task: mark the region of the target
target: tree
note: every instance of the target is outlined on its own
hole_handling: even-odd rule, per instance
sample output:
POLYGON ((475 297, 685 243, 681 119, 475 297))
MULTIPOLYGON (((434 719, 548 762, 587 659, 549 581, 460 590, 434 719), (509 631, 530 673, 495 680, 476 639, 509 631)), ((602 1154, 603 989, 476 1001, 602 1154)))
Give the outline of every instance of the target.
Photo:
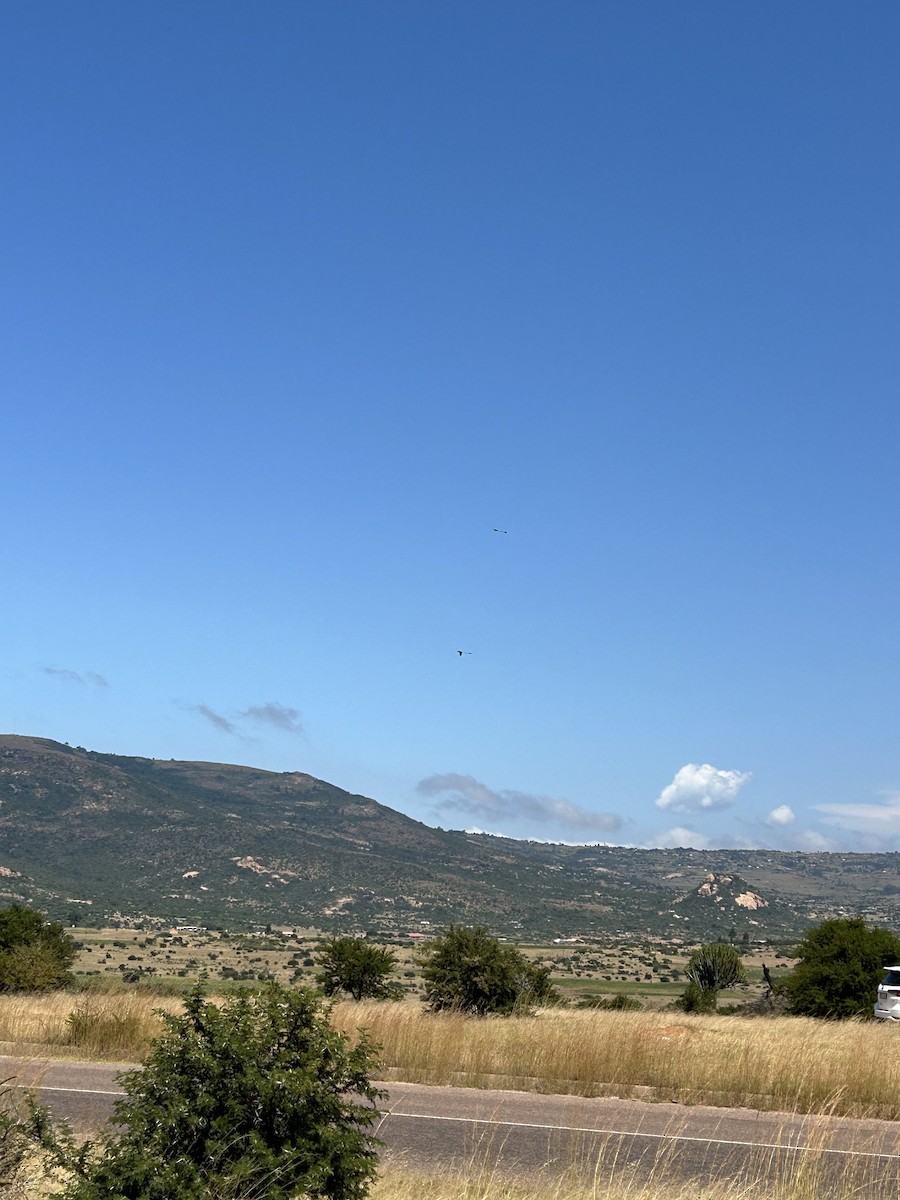
POLYGON ((791 1012, 800 1015, 837 1019, 860 1015, 871 1016, 884 966, 900 963, 900 939, 887 929, 867 926, 861 918, 827 920, 809 930, 797 947, 796 954, 799 961, 790 974, 776 985, 787 996, 791 1012))
POLYGON ((33 1131, 56 1165, 69 1174, 59 1200, 236 1200, 253 1197, 283 1200, 301 1195, 332 1200, 359 1200, 366 1195, 377 1166, 377 1140, 367 1130, 379 1116, 375 1103, 382 1095, 368 1078, 375 1065, 373 1048, 363 1035, 351 1049, 346 1037, 330 1028, 321 999, 309 990, 290 990, 272 983, 257 994, 238 993, 221 1004, 206 1003, 198 986, 188 997, 183 1017, 161 1014, 166 1027, 142 1068, 119 1077, 126 1096, 116 1104, 111 1122, 96 1141, 77 1146, 67 1126, 53 1127, 45 1110, 33 1109, 33 1131))
POLYGON ((559 996, 549 981, 549 969, 530 962, 516 947, 504 944, 481 927, 469 929, 459 925, 452 925, 425 950, 419 960, 425 985, 425 1004, 434 1011, 452 1009, 477 1015, 492 1013, 507 1015, 515 1011, 526 1011, 531 1004, 556 1002, 559 996))
POLYGON ((317 963, 321 969, 316 978, 323 991, 330 996, 344 991, 357 1001, 367 998, 384 999, 397 994, 397 987, 386 982, 396 966, 396 954, 389 949, 371 944, 362 939, 346 936, 330 938, 322 943, 318 953, 317 963))
POLYGON ((738 952, 735 947, 726 943, 711 943, 703 945, 693 952, 688 961, 685 971, 689 983, 681 998, 681 1006, 685 1011, 714 1012, 718 990, 746 982, 746 975, 738 952))
POLYGON ((0 912, 0 991, 39 991, 62 987, 70 980, 69 970, 76 957, 77 949, 76 944, 59 923, 48 922, 40 912, 18 905, 13 905, 0 912))

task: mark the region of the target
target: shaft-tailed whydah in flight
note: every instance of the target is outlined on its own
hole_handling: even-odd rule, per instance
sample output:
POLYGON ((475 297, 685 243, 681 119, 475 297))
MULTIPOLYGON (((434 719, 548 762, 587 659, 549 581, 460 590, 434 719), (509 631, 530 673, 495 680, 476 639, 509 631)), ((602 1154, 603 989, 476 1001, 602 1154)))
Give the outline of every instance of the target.
POLYGON ((472 652, 459 649, 457 651, 458 656, 469 655, 473 654, 472 653, 472 652))
POLYGON ((509 532, 505 529, 501 529, 496 527, 494 527, 492 531, 503 534, 507 534, 509 532))

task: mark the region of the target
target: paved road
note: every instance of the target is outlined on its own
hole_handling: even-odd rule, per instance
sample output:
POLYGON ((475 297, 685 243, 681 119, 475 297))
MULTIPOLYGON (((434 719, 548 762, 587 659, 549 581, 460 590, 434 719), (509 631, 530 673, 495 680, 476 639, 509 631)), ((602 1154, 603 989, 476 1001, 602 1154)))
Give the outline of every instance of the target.
MULTIPOLYGON (((385 1143, 385 1157, 428 1170, 472 1169, 472 1164, 512 1172, 555 1174, 566 1168, 591 1178, 597 1172, 633 1173, 643 1178, 664 1168, 680 1178, 746 1178, 760 1182, 797 1171, 818 1172, 825 1193, 828 1179, 853 1180, 868 1200, 894 1200, 900 1192, 900 1124, 883 1121, 801 1117, 752 1111, 537 1094, 391 1083, 378 1133, 385 1143)), ((119 1067, 93 1063, 0 1059, 1 1078, 15 1077, 38 1090, 40 1100, 86 1135, 107 1118, 120 1091, 114 1080, 119 1067)))

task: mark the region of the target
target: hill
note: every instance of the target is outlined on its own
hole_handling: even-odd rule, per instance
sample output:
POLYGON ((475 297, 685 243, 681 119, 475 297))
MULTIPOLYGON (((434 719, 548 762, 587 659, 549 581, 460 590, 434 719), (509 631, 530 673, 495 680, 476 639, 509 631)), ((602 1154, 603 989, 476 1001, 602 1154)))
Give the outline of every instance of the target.
POLYGON ((167 922, 237 928, 268 923, 400 934, 453 922, 481 923, 506 936, 543 939, 576 935, 658 936, 693 941, 726 936, 732 928, 757 940, 791 941, 816 919, 847 912, 896 927, 900 922, 898 854, 780 854, 767 851, 640 850, 619 847, 551 845, 431 828, 367 797, 352 794, 301 772, 276 773, 230 764, 169 761, 105 754, 38 738, 0 735, 0 899, 34 904, 58 919, 97 924, 116 919, 158 918, 167 922))

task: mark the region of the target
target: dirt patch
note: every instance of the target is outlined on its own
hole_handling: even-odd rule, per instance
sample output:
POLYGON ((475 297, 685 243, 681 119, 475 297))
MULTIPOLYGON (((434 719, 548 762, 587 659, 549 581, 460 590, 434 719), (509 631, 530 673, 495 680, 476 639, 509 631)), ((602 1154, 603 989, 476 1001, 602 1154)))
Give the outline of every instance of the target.
POLYGON ((684 1025, 665 1025, 651 1032, 659 1040, 671 1040, 676 1041, 689 1040, 699 1036, 699 1031, 684 1025))

